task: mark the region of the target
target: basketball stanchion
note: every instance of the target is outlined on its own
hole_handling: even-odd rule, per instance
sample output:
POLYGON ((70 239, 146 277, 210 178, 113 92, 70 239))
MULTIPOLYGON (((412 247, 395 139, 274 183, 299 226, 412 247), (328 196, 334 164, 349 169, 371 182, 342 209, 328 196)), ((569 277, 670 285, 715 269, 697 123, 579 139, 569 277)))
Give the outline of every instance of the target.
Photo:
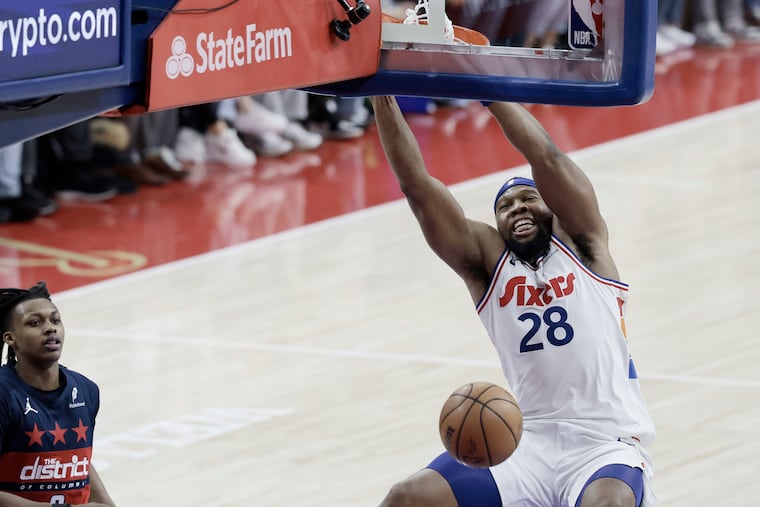
POLYGON ((22 141, 98 115, 119 116, 204 103, 270 91, 319 85, 374 75, 378 69, 382 29, 380 0, 301 0, 294 2, 179 0, 143 0, 135 4, 130 0, 78 0, 46 0, 44 17, 37 2, 7 2, 0 10, 8 25, 28 27, 6 52, 0 51, 4 73, 0 80, 0 122, 13 128, 0 129, 0 147, 22 141), (338 35, 331 28, 334 21, 351 30, 338 35))

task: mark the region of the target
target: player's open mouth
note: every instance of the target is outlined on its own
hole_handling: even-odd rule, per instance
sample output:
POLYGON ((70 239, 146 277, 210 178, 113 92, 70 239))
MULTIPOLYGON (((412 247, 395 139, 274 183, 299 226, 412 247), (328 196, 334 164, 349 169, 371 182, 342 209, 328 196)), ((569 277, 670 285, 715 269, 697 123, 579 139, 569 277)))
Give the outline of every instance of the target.
POLYGON ((49 338, 45 340, 44 345, 45 349, 48 350, 59 350, 61 347, 61 342, 60 338, 54 337, 53 338, 49 338))
POLYGON ((536 223, 532 220, 527 218, 523 218, 516 221, 512 228, 513 232, 517 235, 523 235, 528 233, 532 230, 536 223))

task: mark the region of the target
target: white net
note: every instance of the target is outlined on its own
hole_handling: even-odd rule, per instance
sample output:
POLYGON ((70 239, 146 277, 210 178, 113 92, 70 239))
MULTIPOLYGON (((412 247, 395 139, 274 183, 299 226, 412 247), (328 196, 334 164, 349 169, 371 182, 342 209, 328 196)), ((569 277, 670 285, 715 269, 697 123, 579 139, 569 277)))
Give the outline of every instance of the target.
MULTIPOLYGON (((430 4, 428 0, 418 0, 418 2, 414 8, 406 9, 406 16, 402 23, 406 24, 423 24, 427 25, 429 21, 430 4)), ((453 24, 444 11, 443 14, 444 21, 443 38, 443 42, 448 44, 457 43, 464 43, 464 42, 456 38, 454 33, 453 24)))

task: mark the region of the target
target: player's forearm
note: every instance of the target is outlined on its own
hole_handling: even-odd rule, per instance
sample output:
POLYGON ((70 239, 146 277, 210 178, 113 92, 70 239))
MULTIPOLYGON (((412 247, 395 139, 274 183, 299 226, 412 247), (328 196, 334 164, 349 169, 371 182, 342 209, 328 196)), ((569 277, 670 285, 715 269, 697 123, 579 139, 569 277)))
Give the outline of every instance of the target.
POLYGON ((505 135, 511 143, 527 160, 534 167, 546 167, 551 168, 554 161, 562 155, 549 135, 540 123, 534 118, 532 114, 520 105, 512 103, 500 103, 496 102, 489 105, 489 109, 496 119, 505 135))
POLYGON ((494 103, 489 105, 489 109, 496 118, 508 139, 525 157, 531 166, 531 171, 542 198, 550 209, 559 219, 565 231, 572 236, 583 234, 597 239, 601 243, 606 245, 607 237, 606 226, 601 216, 594 190, 590 180, 571 158, 558 148, 545 130, 528 110, 517 104, 505 103, 494 103))
POLYGON ((394 97, 380 96, 371 98, 378 132, 386 157, 402 189, 405 193, 412 187, 421 182, 426 181, 429 176, 425 169, 424 162, 419 146, 394 97))
POLYGON ((0 507, 50 507, 50 503, 32 501, 21 497, 11 493, 4 492, 0 492, 0 507))
MULTIPOLYGON (((580 208, 586 203, 586 211, 595 215, 598 211, 590 182, 586 176, 568 156, 558 148, 547 132, 534 116, 519 104, 507 103, 492 103, 489 107, 508 139, 523 155, 531 166, 532 175, 545 202, 563 221, 579 215, 580 208)), ((584 215, 580 221, 585 222, 589 216, 584 215)))

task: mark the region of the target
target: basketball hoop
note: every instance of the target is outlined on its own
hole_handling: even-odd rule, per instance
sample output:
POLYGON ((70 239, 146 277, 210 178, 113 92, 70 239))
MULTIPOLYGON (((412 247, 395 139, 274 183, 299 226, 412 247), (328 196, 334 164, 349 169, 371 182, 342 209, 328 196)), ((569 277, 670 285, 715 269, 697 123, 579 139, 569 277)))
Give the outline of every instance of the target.
POLYGON ((414 8, 406 9, 406 17, 402 20, 382 12, 382 19, 383 23, 382 36, 383 41, 413 43, 451 44, 489 46, 490 42, 487 37, 478 31, 453 24, 446 14, 444 8, 445 0, 419 0, 414 8))

